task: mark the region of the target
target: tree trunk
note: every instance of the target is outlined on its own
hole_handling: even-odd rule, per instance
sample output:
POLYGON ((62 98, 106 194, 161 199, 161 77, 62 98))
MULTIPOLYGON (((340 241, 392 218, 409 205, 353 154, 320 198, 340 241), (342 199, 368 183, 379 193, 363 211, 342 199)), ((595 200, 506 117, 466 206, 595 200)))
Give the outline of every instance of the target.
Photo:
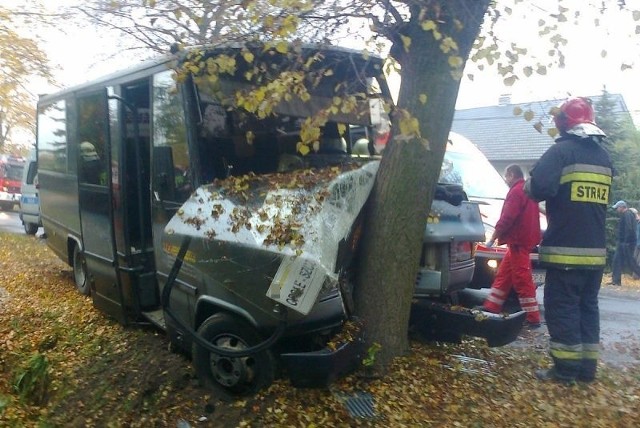
POLYGON ((437 182, 454 113, 460 81, 453 78, 449 58, 440 48, 441 40, 436 40, 431 32, 422 29, 420 21, 431 20, 437 22, 439 32, 456 40, 459 51, 454 54, 466 61, 489 5, 489 0, 419 1, 421 8, 412 7, 410 20, 400 32, 412 41, 407 51, 401 40, 395 41, 392 54, 402 67, 402 80, 397 108, 412 112, 420 124, 421 138, 398 139, 399 129, 397 114, 392 117, 394 137, 385 150, 368 208, 355 294, 356 313, 364 320, 368 344, 378 343, 382 346, 374 361, 378 368, 383 368, 395 357, 408 351, 408 329, 411 304, 428 214, 437 182), (428 96, 424 106, 420 99, 421 93, 428 96))

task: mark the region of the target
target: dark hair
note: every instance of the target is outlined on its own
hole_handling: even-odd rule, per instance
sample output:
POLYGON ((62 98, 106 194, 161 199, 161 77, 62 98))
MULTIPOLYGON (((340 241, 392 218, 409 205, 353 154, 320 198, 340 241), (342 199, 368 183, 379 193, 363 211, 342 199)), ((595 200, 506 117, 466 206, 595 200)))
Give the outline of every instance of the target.
POLYGON ((507 173, 511 173, 514 177, 519 178, 524 178, 524 174, 522 169, 519 165, 515 164, 510 164, 505 170, 505 174, 507 173))

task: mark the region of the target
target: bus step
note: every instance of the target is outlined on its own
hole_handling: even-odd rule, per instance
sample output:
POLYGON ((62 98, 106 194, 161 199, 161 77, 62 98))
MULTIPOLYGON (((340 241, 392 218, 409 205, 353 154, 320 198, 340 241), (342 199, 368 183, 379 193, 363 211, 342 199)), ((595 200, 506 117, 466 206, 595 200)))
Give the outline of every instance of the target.
POLYGON ((152 323, 160 328, 164 330, 166 329, 166 325, 162 308, 157 310, 145 312, 142 312, 142 315, 152 323))

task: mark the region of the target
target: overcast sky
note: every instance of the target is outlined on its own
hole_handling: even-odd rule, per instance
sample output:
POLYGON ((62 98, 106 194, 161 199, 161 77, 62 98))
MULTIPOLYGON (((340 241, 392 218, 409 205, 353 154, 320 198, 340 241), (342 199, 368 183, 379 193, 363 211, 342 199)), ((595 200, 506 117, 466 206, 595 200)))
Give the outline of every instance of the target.
MULTIPOLYGON (((605 85, 609 92, 622 94, 629 108, 637 117, 640 113, 640 92, 637 88, 640 81, 640 37, 634 31, 640 23, 633 20, 630 13, 618 11, 613 0, 605 1, 611 7, 605 16, 601 16, 592 8, 586 7, 587 0, 574 0, 575 4, 581 5, 581 16, 574 25, 573 19, 560 27, 563 35, 569 42, 565 48, 566 64, 565 69, 551 69, 546 76, 533 75, 528 78, 523 77, 515 85, 508 87, 501 83, 502 79, 493 72, 476 72, 476 64, 468 63, 465 72, 475 74, 474 82, 463 78, 457 108, 465 108, 497 104, 500 94, 511 94, 513 102, 564 98, 568 96, 599 95, 605 85), (594 26, 595 18, 600 18, 601 27, 594 26), (622 63, 628 65, 631 69, 621 70, 622 63)), ((524 17, 516 15, 503 23, 502 33, 511 35, 520 43, 528 47, 530 54, 543 58, 549 48, 548 44, 537 39, 537 25, 536 8, 530 4, 535 3, 540 14, 555 10, 557 2, 550 0, 528 2, 531 12, 524 17), (540 10, 540 6, 549 8, 540 10)), ((627 7, 640 9, 640 0, 626 0, 627 7)))

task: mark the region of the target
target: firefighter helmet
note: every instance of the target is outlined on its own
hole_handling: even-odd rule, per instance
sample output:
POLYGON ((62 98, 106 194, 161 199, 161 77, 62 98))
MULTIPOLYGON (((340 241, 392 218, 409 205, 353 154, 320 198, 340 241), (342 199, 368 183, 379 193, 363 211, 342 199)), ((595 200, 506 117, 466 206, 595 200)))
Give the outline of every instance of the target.
POLYGON ((554 122, 559 132, 564 133, 580 124, 588 124, 595 125, 595 114, 593 108, 589 99, 582 97, 578 97, 574 98, 570 98, 563 103, 554 113, 554 122))

